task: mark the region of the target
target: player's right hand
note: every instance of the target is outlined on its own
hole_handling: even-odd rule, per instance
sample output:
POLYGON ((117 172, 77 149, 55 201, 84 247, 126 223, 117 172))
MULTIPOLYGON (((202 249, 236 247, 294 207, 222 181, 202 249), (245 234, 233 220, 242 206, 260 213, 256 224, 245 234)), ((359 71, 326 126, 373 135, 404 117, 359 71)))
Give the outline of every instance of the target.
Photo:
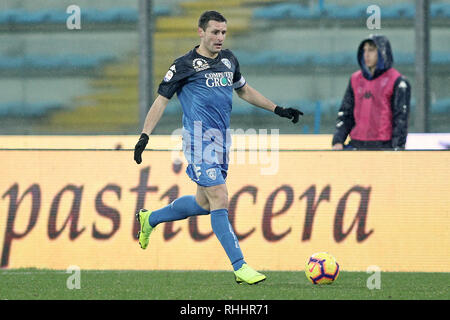
POLYGON ((134 160, 135 160, 137 164, 140 164, 142 162, 142 158, 141 156, 148 142, 149 138, 148 134, 142 133, 140 137, 140 138, 135 146, 134 155, 134 160))

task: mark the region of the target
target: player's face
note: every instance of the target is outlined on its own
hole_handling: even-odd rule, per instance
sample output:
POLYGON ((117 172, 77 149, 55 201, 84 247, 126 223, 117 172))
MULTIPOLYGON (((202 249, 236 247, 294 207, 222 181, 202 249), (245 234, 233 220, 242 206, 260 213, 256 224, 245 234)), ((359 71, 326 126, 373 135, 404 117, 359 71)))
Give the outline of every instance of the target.
POLYGON ((369 68, 373 68, 376 66, 378 58, 378 52, 376 46, 368 42, 367 41, 364 45, 363 49, 364 51, 364 59, 365 65, 369 68))
POLYGON ((223 46, 225 39, 227 30, 227 26, 226 22, 219 22, 212 20, 208 21, 208 26, 205 31, 199 27, 199 33, 201 40, 201 45, 206 49, 213 55, 219 53, 223 46))

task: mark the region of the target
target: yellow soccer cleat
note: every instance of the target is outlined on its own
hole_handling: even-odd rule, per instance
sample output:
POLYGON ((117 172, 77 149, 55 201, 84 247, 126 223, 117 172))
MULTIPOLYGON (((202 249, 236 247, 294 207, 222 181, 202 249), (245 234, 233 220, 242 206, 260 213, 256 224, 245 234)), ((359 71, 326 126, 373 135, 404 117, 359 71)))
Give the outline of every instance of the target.
POLYGON ((149 217, 151 214, 151 212, 145 209, 141 209, 136 215, 137 222, 138 221, 139 221, 141 228, 137 235, 139 239, 139 243, 142 249, 146 249, 148 245, 149 241, 149 237, 154 228, 150 226, 149 221, 149 217))
POLYGON ((266 276, 256 271, 246 264, 243 264, 241 268, 236 271, 234 271, 236 283, 240 284, 246 283, 250 285, 255 284, 256 284, 265 280, 266 276))

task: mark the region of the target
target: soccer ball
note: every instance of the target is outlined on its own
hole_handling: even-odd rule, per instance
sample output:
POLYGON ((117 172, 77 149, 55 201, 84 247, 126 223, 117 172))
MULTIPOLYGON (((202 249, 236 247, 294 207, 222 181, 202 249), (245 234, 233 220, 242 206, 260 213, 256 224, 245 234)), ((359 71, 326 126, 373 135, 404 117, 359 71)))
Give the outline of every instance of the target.
POLYGON ((330 284, 335 281, 338 277, 340 270, 339 265, 334 257, 328 253, 323 252, 313 254, 306 262, 305 271, 306 277, 314 284, 330 284))

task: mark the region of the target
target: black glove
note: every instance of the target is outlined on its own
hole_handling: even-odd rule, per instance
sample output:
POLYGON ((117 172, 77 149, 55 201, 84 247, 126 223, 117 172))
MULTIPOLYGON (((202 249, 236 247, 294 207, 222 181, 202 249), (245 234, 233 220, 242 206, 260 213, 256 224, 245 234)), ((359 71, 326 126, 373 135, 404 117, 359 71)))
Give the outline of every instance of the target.
POLYGON ((139 164, 142 162, 142 158, 141 155, 145 148, 148 142, 149 138, 148 134, 142 133, 139 140, 135 146, 134 157, 134 159, 138 165, 139 164))
POLYGON ((274 111, 274 112, 281 117, 283 117, 291 119, 293 123, 297 123, 300 115, 304 115, 302 114, 304 113, 299 110, 292 108, 285 108, 278 106, 277 105, 274 111))

